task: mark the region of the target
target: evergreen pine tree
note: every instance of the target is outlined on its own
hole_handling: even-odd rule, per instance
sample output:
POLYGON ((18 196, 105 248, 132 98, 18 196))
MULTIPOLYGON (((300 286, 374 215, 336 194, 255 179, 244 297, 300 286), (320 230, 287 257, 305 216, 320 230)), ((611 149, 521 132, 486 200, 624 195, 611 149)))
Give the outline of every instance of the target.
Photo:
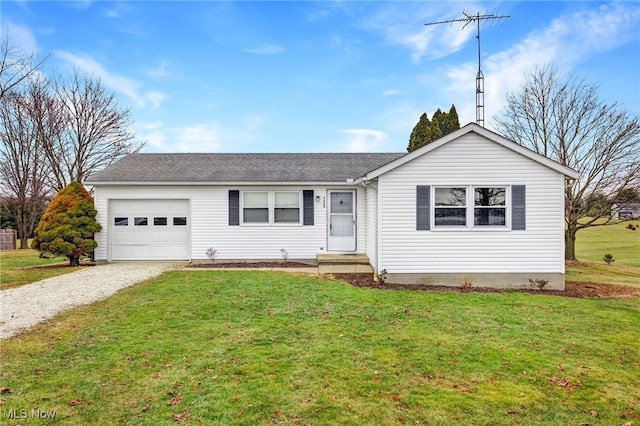
POLYGON ((442 137, 443 133, 441 129, 441 122, 443 122, 446 114, 443 113, 438 109, 431 122, 431 138, 426 142, 428 143, 432 142, 442 137), (436 118, 436 114, 439 116, 436 118))
POLYGON ((446 115, 442 128, 441 126, 443 136, 459 129, 460 129, 460 124, 457 112, 455 106, 453 103, 448 113, 444 114, 446 115))
POLYGON ((101 226, 96 220, 97 211, 94 207, 93 199, 81 183, 72 182, 56 194, 43 214, 35 232, 36 236, 32 244, 32 248, 45 252, 68 257, 72 266, 77 266, 81 256, 88 254, 98 246, 94 239, 94 233, 101 231, 101 226))
MULTIPOLYGON (((438 133, 443 134, 443 126, 445 122, 447 114, 442 112, 440 108, 439 107, 433 115, 432 122, 433 123, 435 123, 440 131, 441 132, 438 133)), ((435 126, 433 126, 433 127, 435 131, 435 126)), ((438 138, 433 138, 436 139, 438 138)))
POLYGON ((454 105, 452 105, 448 113, 440 111, 439 107, 433 115, 432 120, 429 120, 426 113, 422 114, 418 122, 414 127, 410 136, 407 152, 411 152, 448 134, 460 129, 459 119, 454 105))
POLYGON ((432 140, 432 134, 431 123, 426 113, 423 113, 420 117, 418 123, 414 127, 410 136, 409 143, 407 150, 409 153, 419 148, 432 140))

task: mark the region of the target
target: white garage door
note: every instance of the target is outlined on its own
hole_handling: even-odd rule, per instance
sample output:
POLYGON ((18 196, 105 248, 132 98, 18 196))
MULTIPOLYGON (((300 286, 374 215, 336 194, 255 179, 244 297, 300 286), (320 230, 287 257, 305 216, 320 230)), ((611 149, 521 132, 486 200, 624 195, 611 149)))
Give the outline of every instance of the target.
POLYGON ((174 199, 152 200, 137 199, 139 200, 111 200, 109 207, 110 214, 109 220, 110 236, 111 260, 190 260, 190 230, 189 201, 174 199))

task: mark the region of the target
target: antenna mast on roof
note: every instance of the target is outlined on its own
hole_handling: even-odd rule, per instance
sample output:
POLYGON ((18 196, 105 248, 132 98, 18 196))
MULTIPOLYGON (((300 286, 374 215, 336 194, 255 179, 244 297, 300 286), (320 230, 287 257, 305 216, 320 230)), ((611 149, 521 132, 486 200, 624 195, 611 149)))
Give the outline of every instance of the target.
POLYGON ((478 50, 478 69, 476 77, 476 123, 484 128, 484 76, 481 69, 480 30, 480 22, 483 20, 491 20, 509 18, 511 15, 503 15, 499 16, 494 14, 485 14, 481 15, 479 12, 473 15, 463 12, 463 17, 449 20, 426 23, 425 25, 432 25, 459 22, 464 22, 462 29, 474 21, 477 25, 477 36, 476 34, 478 50))

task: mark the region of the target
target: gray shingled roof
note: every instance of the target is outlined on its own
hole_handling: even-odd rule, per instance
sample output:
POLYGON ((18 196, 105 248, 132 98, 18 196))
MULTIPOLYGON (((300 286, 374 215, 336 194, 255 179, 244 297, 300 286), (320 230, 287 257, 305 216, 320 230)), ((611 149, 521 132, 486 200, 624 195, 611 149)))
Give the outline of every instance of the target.
POLYGON ((125 182, 301 182, 343 182, 349 179, 355 179, 400 157, 404 153, 270 153, 236 154, 213 153, 201 154, 161 154, 139 153, 129 155, 90 177, 86 183, 125 182))

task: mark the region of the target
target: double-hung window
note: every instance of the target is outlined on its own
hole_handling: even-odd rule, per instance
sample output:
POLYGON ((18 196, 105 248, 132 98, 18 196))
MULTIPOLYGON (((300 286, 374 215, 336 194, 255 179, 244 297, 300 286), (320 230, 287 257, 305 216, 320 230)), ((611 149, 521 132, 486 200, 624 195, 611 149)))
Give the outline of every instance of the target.
POLYGON ((274 192, 274 223, 300 223, 300 192, 274 192))
POLYGON ((263 191, 265 192, 243 192, 243 223, 269 223, 269 192, 263 191))
POLYGON ((434 229, 451 230, 499 230, 522 231, 527 230, 527 207, 526 186, 521 184, 501 185, 417 185, 416 190, 416 230, 430 230, 434 229))
POLYGON ((434 206, 435 226, 445 226, 462 227, 466 226, 467 220, 467 187, 435 187, 435 201, 434 206))
POLYGON ((474 227, 485 226, 506 226, 506 187, 474 187, 474 227))
POLYGON ((459 186, 436 186, 433 191, 433 215, 435 227, 450 228, 464 228, 469 229, 474 228, 507 227, 507 186, 485 186, 461 185, 459 186))
POLYGON ((246 191, 242 193, 242 224, 301 224, 301 191, 246 191))

